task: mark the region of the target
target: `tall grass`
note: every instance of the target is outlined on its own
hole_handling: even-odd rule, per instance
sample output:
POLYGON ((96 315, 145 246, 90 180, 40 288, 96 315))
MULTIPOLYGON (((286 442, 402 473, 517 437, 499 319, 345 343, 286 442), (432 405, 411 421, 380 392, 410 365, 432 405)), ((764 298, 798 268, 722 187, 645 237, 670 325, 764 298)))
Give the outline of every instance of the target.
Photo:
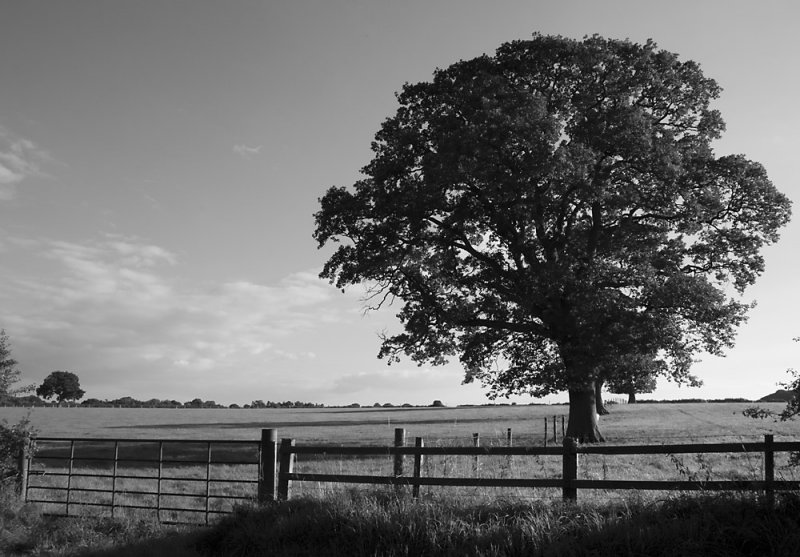
MULTIPOLYGON (((563 505, 558 490, 423 487, 420 500, 412 500, 405 491, 295 482, 291 500, 262 507, 242 507, 210 528, 163 526, 148 518, 58 518, 42 516, 38 507, 22 504, 7 493, 0 502, 0 555, 167 555, 171 557, 229 555, 382 555, 549 556, 584 555, 797 555, 800 542, 800 504, 795 497, 778 497, 776 508, 767 507, 756 495, 713 495, 701 493, 691 497, 669 493, 642 494, 580 490, 578 505, 563 505)), ((631 407, 604 419, 606 431, 625 432, 628 443, 731 440, 762 435, 751 427, 756 422, 737 416, 737 407, 721 405, 668 405, 657 410, 631 407), (698 430, 700 421, 706 424, 702 440, 686 436, 698 430), (661 430, 647 421, 659 417, 661 430)), ((688 455, 625 456, 581 455, 580 474, 581 479, 762 479, 762 455, 688 455)), ((476 468, 473 456, 428 457, 423 467, 423 476, 462 477, 560 477, 559 457, 481 457, 476 468)), ((495 409, 454 409, 440 415, 460 420, 409 423, 412 435, 426 435, 426 444, 467 445, 481 422, 473 420, 497 412, 493 431, 480 430, 483 444, 504 444, 505 420, 520 409, 495 409), (472 419, 462 429, 461 420, 472 419), (431 431, 414 431, 424 426, 431 431)), ((350 459, 305 458, 297 462, 297 472, 391 475, 392 458, 350 459)), ((364 424, 364 437, 383 445, 390 442, 395 413, 391 425, 364 424)), ((347 437, 331 441, 348 445, 358 426, 327 425, 314 427, 314 437, 331 427, 347 430, 347 437)), ((796 468, 788 468, 782 459, 777 472, 778 479, 795 479, 796 468)), ((143 480, 134 479, 117 487, 150 489, 143 480)), ((201 431, 205 424, 181 423, 172 434, 179 435, 190 425, 201 431)), ((515 444, 540 444, 515 433, 515 444)), ((101 487, 100 480, 84 479, 85 487, 101 487)), ((314 439, 300 431, 297 439, 307 445, 314 439)), ((205 470, 181 470, 181 474, 203 476, 205 470)), ((255 472, 239 470, 242 478, 255 472)), ((233 473, 220 466, 221 475, 233 473)))
POLYGON ((773 508, 753 494, 697 495, 630 494, 621 498, 568 504, 558 501, 495 497, 485 491, 478 497, 464 497, 443 489, 416 500, 391 488, 371 488, 367 490, 343 489, 259 507, 241 507, 209 528, 163 526, 152 520, 45 517, 34 506, 21 504, 7 492, 0 504, 0 555, 129 556, 139 555, 180 557, 211 556, 406 556, 607 556, 754 555, 795 556, 800 545, 800 499, 794 495, 781 495, 773 508))
POLYGON ((7 557, 34 555, 61 556, 84 555, 111 555, 189 557, 197 556, 198 552, 193 546, 198 534, 196 530, 187 526, 166 526, 152 520, 139 520, 127 518, 62 518, 43 515, 39 506, 21 503, 12 486, 3 483, 0 487, 0 555, 7 557))
POLYGON ((358 556, 564 556, 587 555, 597 556, 764 555, 795 556, 800 543, 800 505, 795 497, 784 498, 772 509, 754 497, 722 496, 680 497, 663 501, 635 499, 601 505, 582 505, 509 502, 500 500, 478 505, 447 498, 415 501, 391 496, 353 492, 347 497, 300 499, 253 510, 245 510, 225 519, 200 539, 196 547, 203 555, 218 556, 295 555, 358 556))

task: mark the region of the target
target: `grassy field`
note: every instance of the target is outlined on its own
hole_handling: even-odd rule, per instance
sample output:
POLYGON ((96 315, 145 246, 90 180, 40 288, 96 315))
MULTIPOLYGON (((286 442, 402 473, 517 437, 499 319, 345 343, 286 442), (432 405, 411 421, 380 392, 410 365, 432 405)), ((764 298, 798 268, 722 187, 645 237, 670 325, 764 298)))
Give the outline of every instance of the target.
MULTIPOLYGON (((507 428, 512 428, 515 444, 542 445, 544 437, 544 420, 557 416, 560 431, 560 417, 568 413, 565 405, 519 405, 443 408, 358 408, 289 409, 145 409, 71 408, 37 408, 30 411, 30 421, 42 437, 164 439, 258 440, 262 428, 277 428, 279 437, 296 439, 298 443, 366 444, 391 445, 395 428, 406 428, 409 439, 418 436, 430 440, 447 440, 468 443, 477 432, 484 441, 505 441, 507 428)), ((798 424, 747 419, 741 413, 750 403, 642 403, 634 405, 610 405, 611 414, 601 418, 601 430, 609 442, 623 444, 687 441, 758 440, 766 433, 773 433, 777 438, 794 438, 800 431, 798 424)), ((29 409, 0 407, 0 419, 14 422, 27 415, 29 409)), ((773 402, 762 407, 780 410, 785 405, 773 402)))
MULTIPOLYGON (((319 555, 320 546, 330 555, 585 555, 585 547, 595 547, 594 555, 707 554, 709 548, 719 546, 719 555, 790 555, 785 548, 795 548, 797 524, 780 517, 800 507, 794 499, 781 499, 779 509, 764 508, 758 497, 742 494, 721 497, 705 494, 689 499, 673 493, 580 492, 578 506, 563 507, 558 490, 519 490, 476 488, 423 488, 422 498, 416 502, 385 488, 362 490, 327 484, 295 483, 292 500, 262 509, 251 508, 208 529, 194 530, 127 518, 61 521, 41 515, 36 507, 7 502, 0 517, 0 554, 5 555, 288 555, 319 555), (693 538, 693 546, 684 552, 661 552, 667 539, 693 538)), ((565 414, 567 406, 498 406, 486 407, 397 409, 207 410, 36 408, 29 416, 41 437, 258 440, 261 428, 277 428, 280 436, 294 438, 300 443, 391 445, 395 427, 405 427, 408 437, 423 436, 427 445, 471 445, 473 433, 479 433, 483 445, 505 445, 507 428, 512 428, 515 445, 543 445, 544 420, 565 414)), ((646 404, 611 406, 612 414, 601 419, 601 429, 613 444, 665 444, 679 442, 760 441, 765 433, 774 433, 776 440, 796 440, 799 424, 751 420, 741 414, 747 403, 646 404)), ((590 479, 760 479, 763 474, 762 454, 736 455, 581 456, 579 478, 590 479)), ((477 465, 472 457, 439 457, 426 458, 423 476, 560 477, 559 457, 482 457, 477 465)), ((392 459, 300 458, 295 471, 358 474, 391 474, 392 459)), ((777 479, 797 479, 784 454, 777 462, 777 479)), ((0 408, 0 417, 12 423, 28 413, 24 409, 0 408)), ((202 476, 204 469, 180 471, 202 476)), ((779 411, 783 404, 763 405, 779 411)))
MULTIPOLYGON (((405 427, 409 444, 417 436, 423 437, 427 446, 471 446, 474 432, 479 434, 481 445, 506 445, 508 428, 512 428, 514 445, 543 445, 545 418, 552 441, 552 416, 557 416, 558 431, 565 406, 488 406, 483 407, 392 409, 312 409, 218 410, 49 408, 34 409, 30 417, 41 437, 120 438, 135 440, 120 444, 120 456, 135 454, 144 459, 157 456, 157 445, 143 442, 148 439, 258 440, 261 428, 278 428, 279 436, 296 438, 298 444, 391 445, 396 427, 405 427)), ((765 433, 773 433, 777 439, 795 439, 797 424, 748 419, 741 414, 747 403, 647 403, 634 405, 613 405, 611 414, 602 418, 602 428, 612 444, 653 444, 761 441, 765 433)), ((582 455, 579 470, 579 479, 696 480, 750 480, 763 478, 763 455, 742 453, 734 454, 582 455)), ((562 460, 557 456, 495 457, 435 456, 425 458, 421 475, 428 477, 559 478, 562 460)), ((346 458, 331 456, 299 455, 295 472, 387 476, 392 474, 392 457, 346 458)), ((560 499, 559 489, 444 488, 431 486, 422 488, 425 497, 444 492, 463 499, 560 499)), ((257 480, 257 465, 232 467, 216 464, 210 474, 216 479, 257 480)), ((328 496, 351 487, 319 482, 294 482, 293 495, 328 496)), ((32 485, 65 485, 66 479, 51 472, 66 472, 67 461, 39 460, 51 474, 33 478, 32 485)), ((166 444, 166 458, 205 459, 206 445, 166 444)), ((156 476, 157 464, 131 461, 120 466, 119 474, 156 476)), ((113 455, 113 444, 95 448, 91 443, 77 443, 76 458, 113 455)), ((205 477, 205 466, 175 468, 173 473, 165 466, 164 477, 205 477)), ((164 482, 167 491, 186 493, 205 490, 203 483, 164 482)), ((152 492, 155 479, 119 481, 118 488, 152 492)), ((794 469, 787 467, 788 454, 777 455, 777 479, 796 480, 794 469)), ((40 455, 68 456, 68 444, 40 443, 40 455)), ((255 485, 219 485, 223 495, 254 495, 255 485)), ((79 478, 72 487, 105 488, 111 479, 79 478)), ((76 460, 76 471, 89 473, 101 467, 95 462, 76 460)), ((625 495, 583 491, 581 498, 606 499, 625 495)), ((11 422, 24 414, 20 409, 5 408, 11 422)), ((215 510, 229 509, 233 501, 214 501, 215 510)), ((102 502, 110 496, 89 493, 89 500, 102 502)), ((218 447, 214 449, 216 463, 226 459, 218 447)), ((254 446, 247 448, 247 460, 255 462, 254 446)), ((204 503, 195 501, 192 506, 203 507, 204 503)), ((781 403, 770 405, 777 411, 781 403)))

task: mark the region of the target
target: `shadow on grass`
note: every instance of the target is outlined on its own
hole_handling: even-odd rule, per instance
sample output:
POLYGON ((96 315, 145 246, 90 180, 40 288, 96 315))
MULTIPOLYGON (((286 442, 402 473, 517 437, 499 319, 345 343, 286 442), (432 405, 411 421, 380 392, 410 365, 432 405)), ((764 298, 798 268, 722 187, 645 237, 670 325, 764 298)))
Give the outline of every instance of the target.
POLYGON ((189 534, 169 534, 144 541, 118 545, 104 549, 86 549, 74 551, 66 554, 76 557, 199 557, 203 555, 197 548, 199 534, 194 532, 189 534))
POLYGON ((794 494, 779 498, 773 509, 753 496, 689 496, 661 501, 627 501, 602 505, 496 501, 481 506, 454 497, 418 500, 398 499, 391 492, 366 495, 352 492, 325 499, 299 499, 254 509, 241 509, 212 527, 172 529, 151 523, 122 523, 112 520, 55 522, 44 520, 32 530, 20 552, 10 552, 11 546, 0 547, 1 555, 64 555, 88 557, 134 556, 205 557, 288 556, 420 556, 530 556, 553 557, 578 556, 610 557, 627 556, 796 556, 800 545, 800 498, 794 494))
POLYGON ((299 500, 251 511, 244 511, 227 519, 199 538, 198 549, 208 556, 305 555, 350 556, 577 556, 699 556, 703 555, 736 556, 797 556, 800 546, 800 505, 796 496, 783 499, 773 510, 757 499, 741 497, 686 497, 660 502, 619 503, 600 506, 541 503, 494 503, 483 506, 471 506, 452 500, 412 502, 390 498, 351 496, 334 500, 299 500))
POLYGON ((0 502, 0 557, 18 557, 32 555, 65 556, 147 556, 194 557, 201 555, 196 548, 197 542, 206 532, 195 527, 185 526, 165 526, 152 521, 100 518, 54 517, 42 515, 36 505, 15 503, 7 499, 0 502), (3 509, 2 502, 9 503, 3 509))

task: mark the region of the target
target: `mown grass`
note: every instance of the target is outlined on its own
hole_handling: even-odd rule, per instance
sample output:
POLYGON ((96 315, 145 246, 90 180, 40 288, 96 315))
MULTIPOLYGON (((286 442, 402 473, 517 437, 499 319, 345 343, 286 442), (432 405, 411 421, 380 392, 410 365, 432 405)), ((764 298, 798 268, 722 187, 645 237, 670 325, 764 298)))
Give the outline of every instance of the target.
MULTIPOLYGON (((549 418, 549 435, 552 440, 552 416, 558 416, 559 442, 561 437, 559 417, 568 413, 566 405, 524 405, 444 408, 370 408, 270 409, 256 410, 196 409, 35 408, 29 413, 32 425, 42 437, 93 438, 259 440, 261 428, 277 428, 279 438, 295 438, 298 444, 332 443, 382 445, 391 444, 395 427, 405 427, 409 439, 418 436, 428 439, 452 440, 459 444, 471 443, 473 433, 479 433, 482 442, 492 439, 504 439, 508 428, 512 428, 515 445, 542 445, 544 436, 544 419, 549 418)), ((763 439, 764 433, 794 437, 797 432, 796 423, 746 419, 741 412, 753 403, 672 403, 668 404, 638 403, 634 405, 614 405, 609 415, 601 417, 600 429, 610 443, 670 443, 678 440, 703 442, 763 439)), ((0 408, 0 417, 13 423, 29 414, 28 408, 0 408)), ((784 407, 784 403, 768 403, 760 405, 778 412, 784 407)))

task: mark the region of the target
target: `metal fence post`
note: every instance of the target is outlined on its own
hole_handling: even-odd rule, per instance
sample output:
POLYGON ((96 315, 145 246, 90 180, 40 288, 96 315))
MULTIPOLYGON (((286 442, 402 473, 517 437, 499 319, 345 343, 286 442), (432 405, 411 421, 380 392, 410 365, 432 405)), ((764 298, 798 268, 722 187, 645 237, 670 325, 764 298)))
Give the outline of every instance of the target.
POLYGON ((564 501, 577 501, 577 490, 572 483, 577 479, 578 463, 577 443, 575 439, 571 437, 567 437, 563 439, 563 452, 562 475, 563 482, 562 495, 564 501))
POLYGON ((111 508, 111 516, 113 519, 115 515, 116 493, 119 457, 119 441, 114 441, 114 458, 112 478, 111 508))
POLYGON ((289 499, 290 493, 291 482, 288 476, 294 472, 294 453, 290 451, 295 445, 295 439, 282 439, 278 453, 279 461, 278 486, 278 499, 285 501, 289 499))
POLYGON ((278 448, 277 439, 277 429, 262 429, 259 451, 258 503, 263 504, 269 501, 274 501, 276 494, 277 452, 278 448))

